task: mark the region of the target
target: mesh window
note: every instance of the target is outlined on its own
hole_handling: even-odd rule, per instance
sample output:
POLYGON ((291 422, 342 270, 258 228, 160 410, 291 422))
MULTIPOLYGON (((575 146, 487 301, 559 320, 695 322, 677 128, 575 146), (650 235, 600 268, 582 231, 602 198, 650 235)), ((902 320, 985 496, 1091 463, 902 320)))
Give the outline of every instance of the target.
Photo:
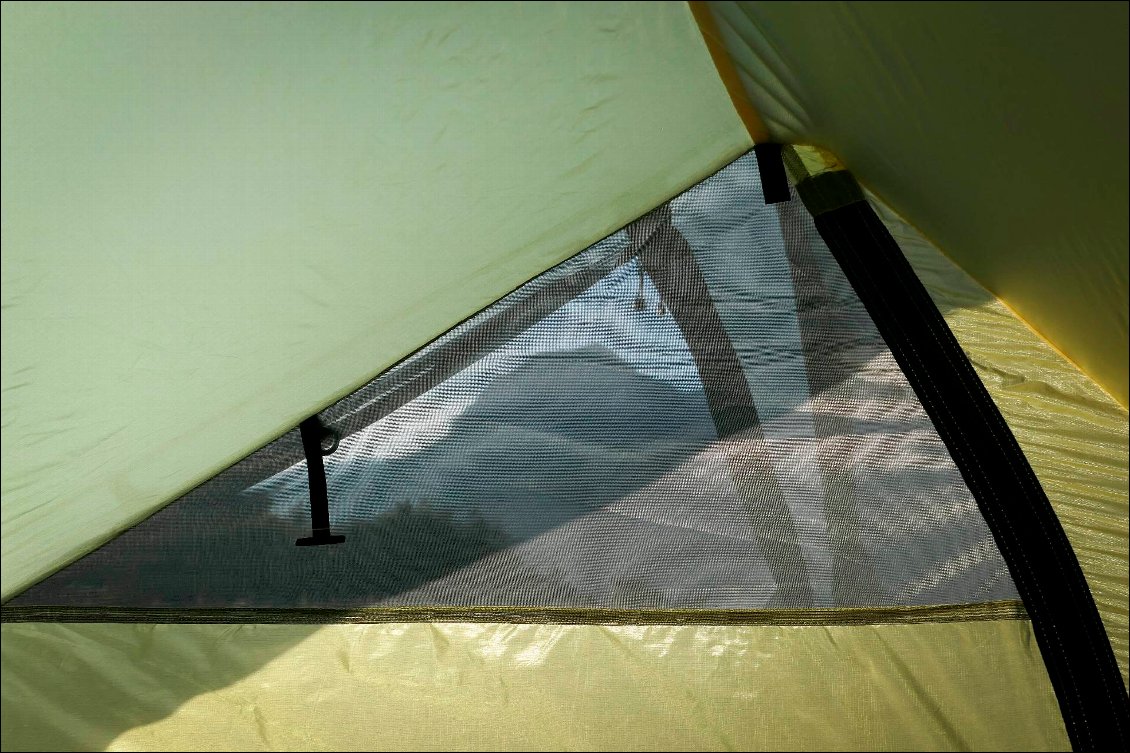
POLYGON ((332 525, 345 544, 296 548, 295 540, 311 533, 306 469, 296 429, 10 602, 14 605, 193 607, 525 606, 736 609, 969 603, 1018 598, 1007 569, 966 486, 918 400, 798 201, 765 206, 752 153, 629 226, 519 289, 322 413, 322 420, 344 436, 336 453, 325 457, 332 525))

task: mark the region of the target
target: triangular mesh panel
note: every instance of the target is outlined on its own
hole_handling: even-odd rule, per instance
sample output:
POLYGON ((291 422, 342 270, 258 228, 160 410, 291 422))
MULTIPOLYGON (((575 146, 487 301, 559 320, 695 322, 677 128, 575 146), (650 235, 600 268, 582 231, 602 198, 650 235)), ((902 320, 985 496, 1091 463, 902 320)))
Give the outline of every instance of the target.
POLYGON ((977 603, 1018 597, 1008 571, 967 487, 922 407, 798 200, 766 206, 752 153, 626 228, 531 282, 328 409, 321 420, 344 435, 338 450, 326 458, 332 525, 347 541, 335 546, 295 547, 310 530, 306 473, 298 431, 291 432, 10 602, 14 605, 189 607, 541 606, 640 609, 736 609, 977 603))

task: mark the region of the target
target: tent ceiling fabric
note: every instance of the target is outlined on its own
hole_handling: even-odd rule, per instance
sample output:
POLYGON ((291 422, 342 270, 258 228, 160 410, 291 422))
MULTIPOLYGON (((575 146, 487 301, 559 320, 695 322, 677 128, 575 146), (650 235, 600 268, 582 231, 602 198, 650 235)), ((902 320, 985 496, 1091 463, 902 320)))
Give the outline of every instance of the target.
POLYGON ((685 3, 602 4, 486 4, 150 5, 3 5, 2 596, 7 598, 272 438, 505 293, 710 174, 752 146, 685 3))
POLYGON ((1127 63, 1128 5, 1124 3, 916 3, 860 2, 788 3, 710 2, 717 24, 751 97, 775 137, 780 141, 817 144, 836 153, 852 172, 1112 394, 1123 406, 1127 405, 1128 312, 1127 63))

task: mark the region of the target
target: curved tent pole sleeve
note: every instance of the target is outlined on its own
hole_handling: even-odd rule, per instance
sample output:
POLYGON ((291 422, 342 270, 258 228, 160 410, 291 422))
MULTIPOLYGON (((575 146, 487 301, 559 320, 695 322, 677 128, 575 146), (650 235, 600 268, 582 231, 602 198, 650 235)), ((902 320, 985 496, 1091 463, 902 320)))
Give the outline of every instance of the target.
POLYGON ((819 231, 915 391, 976 500, 1006 562, 1029 615, 1074 750, 1126 749, 1130 741, 1130 709, 1118 666, 1092 596, 1071 545, 1041 485, 1000 412, 921 282, 849 173, 835 170, 803 179, 796 186, 819 231))

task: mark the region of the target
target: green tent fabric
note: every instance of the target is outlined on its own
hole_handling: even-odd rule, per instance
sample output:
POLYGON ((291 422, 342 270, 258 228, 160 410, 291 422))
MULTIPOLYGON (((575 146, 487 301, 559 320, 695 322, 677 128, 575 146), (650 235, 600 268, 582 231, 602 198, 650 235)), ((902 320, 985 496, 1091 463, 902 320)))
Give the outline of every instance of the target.
POLYGON ((1127 183, 1119 178, 1128 160, 1127 70, 1126 41, 1130 28, 1126 3, 1103 2, 1005 4, 980 2, 948 3, 825 2, 810 7, 799 3, 711 2, 718 27, 752 100, 777 140, 821 145, 838 155, 860 179, 1126 407, 1128 398, 1128 249, 1127 183))
POLYGON ((375 6, 239 6, 5 5, 3 28, 3 348, 3 597, 9 597, 274 437, 518 285, 721 167, 750 146, 686 7, 670 3, 645 14, 629 3, 569 8, 441 6, 426 13, 409 3, 375 6))
POLYGON ((0 336, 0 515, 3 749, 1107 749, 1125 744, 1128 657, 1127 176, 1127 5, 1123 3, 503 3, 145 4, 52 2, 2 5, 0 336), (326 544, 331 522, 344 544, 295 548, 299 534, 326 544))

